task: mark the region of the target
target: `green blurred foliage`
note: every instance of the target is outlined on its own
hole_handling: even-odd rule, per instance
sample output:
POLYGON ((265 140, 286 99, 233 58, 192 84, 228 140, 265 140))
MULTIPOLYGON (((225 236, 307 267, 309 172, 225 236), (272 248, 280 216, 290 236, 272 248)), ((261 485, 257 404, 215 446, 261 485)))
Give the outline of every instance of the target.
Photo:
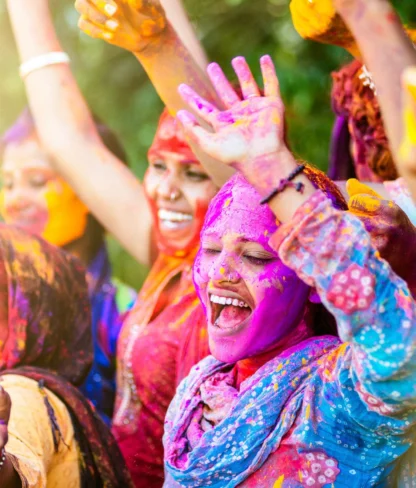
MULTIPOLYGON (((330 107, 330 72, 349 60, 349 55, 341 49, 302 40, 294 30, 291 22, 287 0, 185 0, 189 14, 211 59, 220 63, 232 78, 230 62, 235 55, 245 55, 255 74, 259 78, 258 58, 263 54, 270 53, 275 61, 287 110, 290 144, 296 154, 324 169, 327 165, 329 140, 333 117, 330 107)), ((119 135, 126 148, 131 169, 141 178, 146 168, 146 153, 155 131, 162 104, 142 69, 133 56, 101 41, 89 39, 76 28, 78 16, 70 0, 51 0, 57 29, 65 50, 70 54, 74 73, 92 110, 119 135)), ((0 59, 2 75, 0 79, 0 132, 4 131, 14 120, 25 105, 23 85, 17 74, 18 60, 4 2, 0 0, 0 59)), ((133 262, 112 239, 110 247, 116 275, 138 287, 146 271, 133 262)), ((400 0, 395 3, 405 23, 416 20, 416 2, 412 0, 400 0)))

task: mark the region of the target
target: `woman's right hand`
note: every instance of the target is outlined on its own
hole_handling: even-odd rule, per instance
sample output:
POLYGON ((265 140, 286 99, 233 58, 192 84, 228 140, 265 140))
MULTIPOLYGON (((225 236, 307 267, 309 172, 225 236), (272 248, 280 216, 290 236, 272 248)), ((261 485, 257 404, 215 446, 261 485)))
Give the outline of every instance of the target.
POLYGON ((75 8, 81 15, 78 25, 83 32, 92 37, 104 39, 109 43, 135 53, 142 52, 151 46, 158 43, 167 25, 167 19, 163 8, 158 0, 76 0, 75 8))
POLYGON ((11 400, 9 395, 0 385, 0 452, 6 446, 8 439, 8 425, 11 409, 11 400))

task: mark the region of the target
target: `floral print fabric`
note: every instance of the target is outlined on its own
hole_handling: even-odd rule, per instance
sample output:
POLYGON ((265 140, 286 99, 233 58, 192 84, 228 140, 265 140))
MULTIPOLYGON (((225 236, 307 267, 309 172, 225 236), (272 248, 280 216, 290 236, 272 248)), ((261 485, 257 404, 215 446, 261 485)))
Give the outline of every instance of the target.
POLYGON ((331 337, 312 338, 293 347, 267 363, 241 385, 237 401, 229 416, 209 431, 202 434, 197 445, 190 450, 186 433, 200 405, 200 386, 215 373, 228 371, 232 365, 225 365, 210 357, 199 363, 181 385, 167 415, 164 440, 167 477, 164 487, 247 487, 266 488, 391 486, 414 482, 409 464, 410 448, 415 437, 416 407, 415 335, 416 307, 405 282, 397 277, 371 246, 370 238, 360 221, 355 216, 335 210, 324 194, 318 191, 299 209, 291 222, 280 227, 271 242, 285 264, 295 270, 304 281, 317 289, 323 303, 336 318, 341 341, 331 337), (344 279, 343 287, 338 295, 336 288, 344 279))

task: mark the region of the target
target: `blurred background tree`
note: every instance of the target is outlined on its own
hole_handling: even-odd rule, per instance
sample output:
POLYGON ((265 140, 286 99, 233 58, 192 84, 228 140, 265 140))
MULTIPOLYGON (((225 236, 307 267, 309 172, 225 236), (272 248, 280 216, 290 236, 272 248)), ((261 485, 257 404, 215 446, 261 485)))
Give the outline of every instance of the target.
MULTIPOLYGON (((288 6, 290 0, 185 0, 186 7, 211 60, 219 62, 229 75, 233 76, 229 61, 236 55, 245 55, 255 74, 259 76, 258 58, 263 54, 270 53, 275 61, 287 110, 290 144, 296 154, 325 170, 327 166, 329 141, 333 117, 330 106, 330 72, 350 60, 349 55, 341 49, 302 40, 292 26, 288 6)), ((70 0, 51 0, 57 29, 64 47, 71 57, 73 71, 92 110, 118 134, 125 146, 131 168, 141 179, 147 166, 146 152, 152 141, 162 104, 139 64, 133 56, 102 41, 90 39, 77 29, 78 15, 70 0)), ((12 123, 26 104, 23 85, 18 76, 18 59, 4 2, 0 0, 0 134, 12 123)), ((125 253, 115 241, 110 239, 111 255, 116 274, 138 288, 146 272, 125 253)), ((416 0, 401 0, 394 2, 405 24, 416 21, 416 0)))

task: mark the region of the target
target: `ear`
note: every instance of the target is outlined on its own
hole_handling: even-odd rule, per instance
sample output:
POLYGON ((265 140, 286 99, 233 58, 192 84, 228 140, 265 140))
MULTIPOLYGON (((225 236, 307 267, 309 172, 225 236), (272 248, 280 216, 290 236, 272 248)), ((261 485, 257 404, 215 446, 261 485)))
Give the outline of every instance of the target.
POLYGON ((318 304, 322 303, 322 302, 318 293, 315 288, 311 288, 308 299, 311 303, 318 304))

